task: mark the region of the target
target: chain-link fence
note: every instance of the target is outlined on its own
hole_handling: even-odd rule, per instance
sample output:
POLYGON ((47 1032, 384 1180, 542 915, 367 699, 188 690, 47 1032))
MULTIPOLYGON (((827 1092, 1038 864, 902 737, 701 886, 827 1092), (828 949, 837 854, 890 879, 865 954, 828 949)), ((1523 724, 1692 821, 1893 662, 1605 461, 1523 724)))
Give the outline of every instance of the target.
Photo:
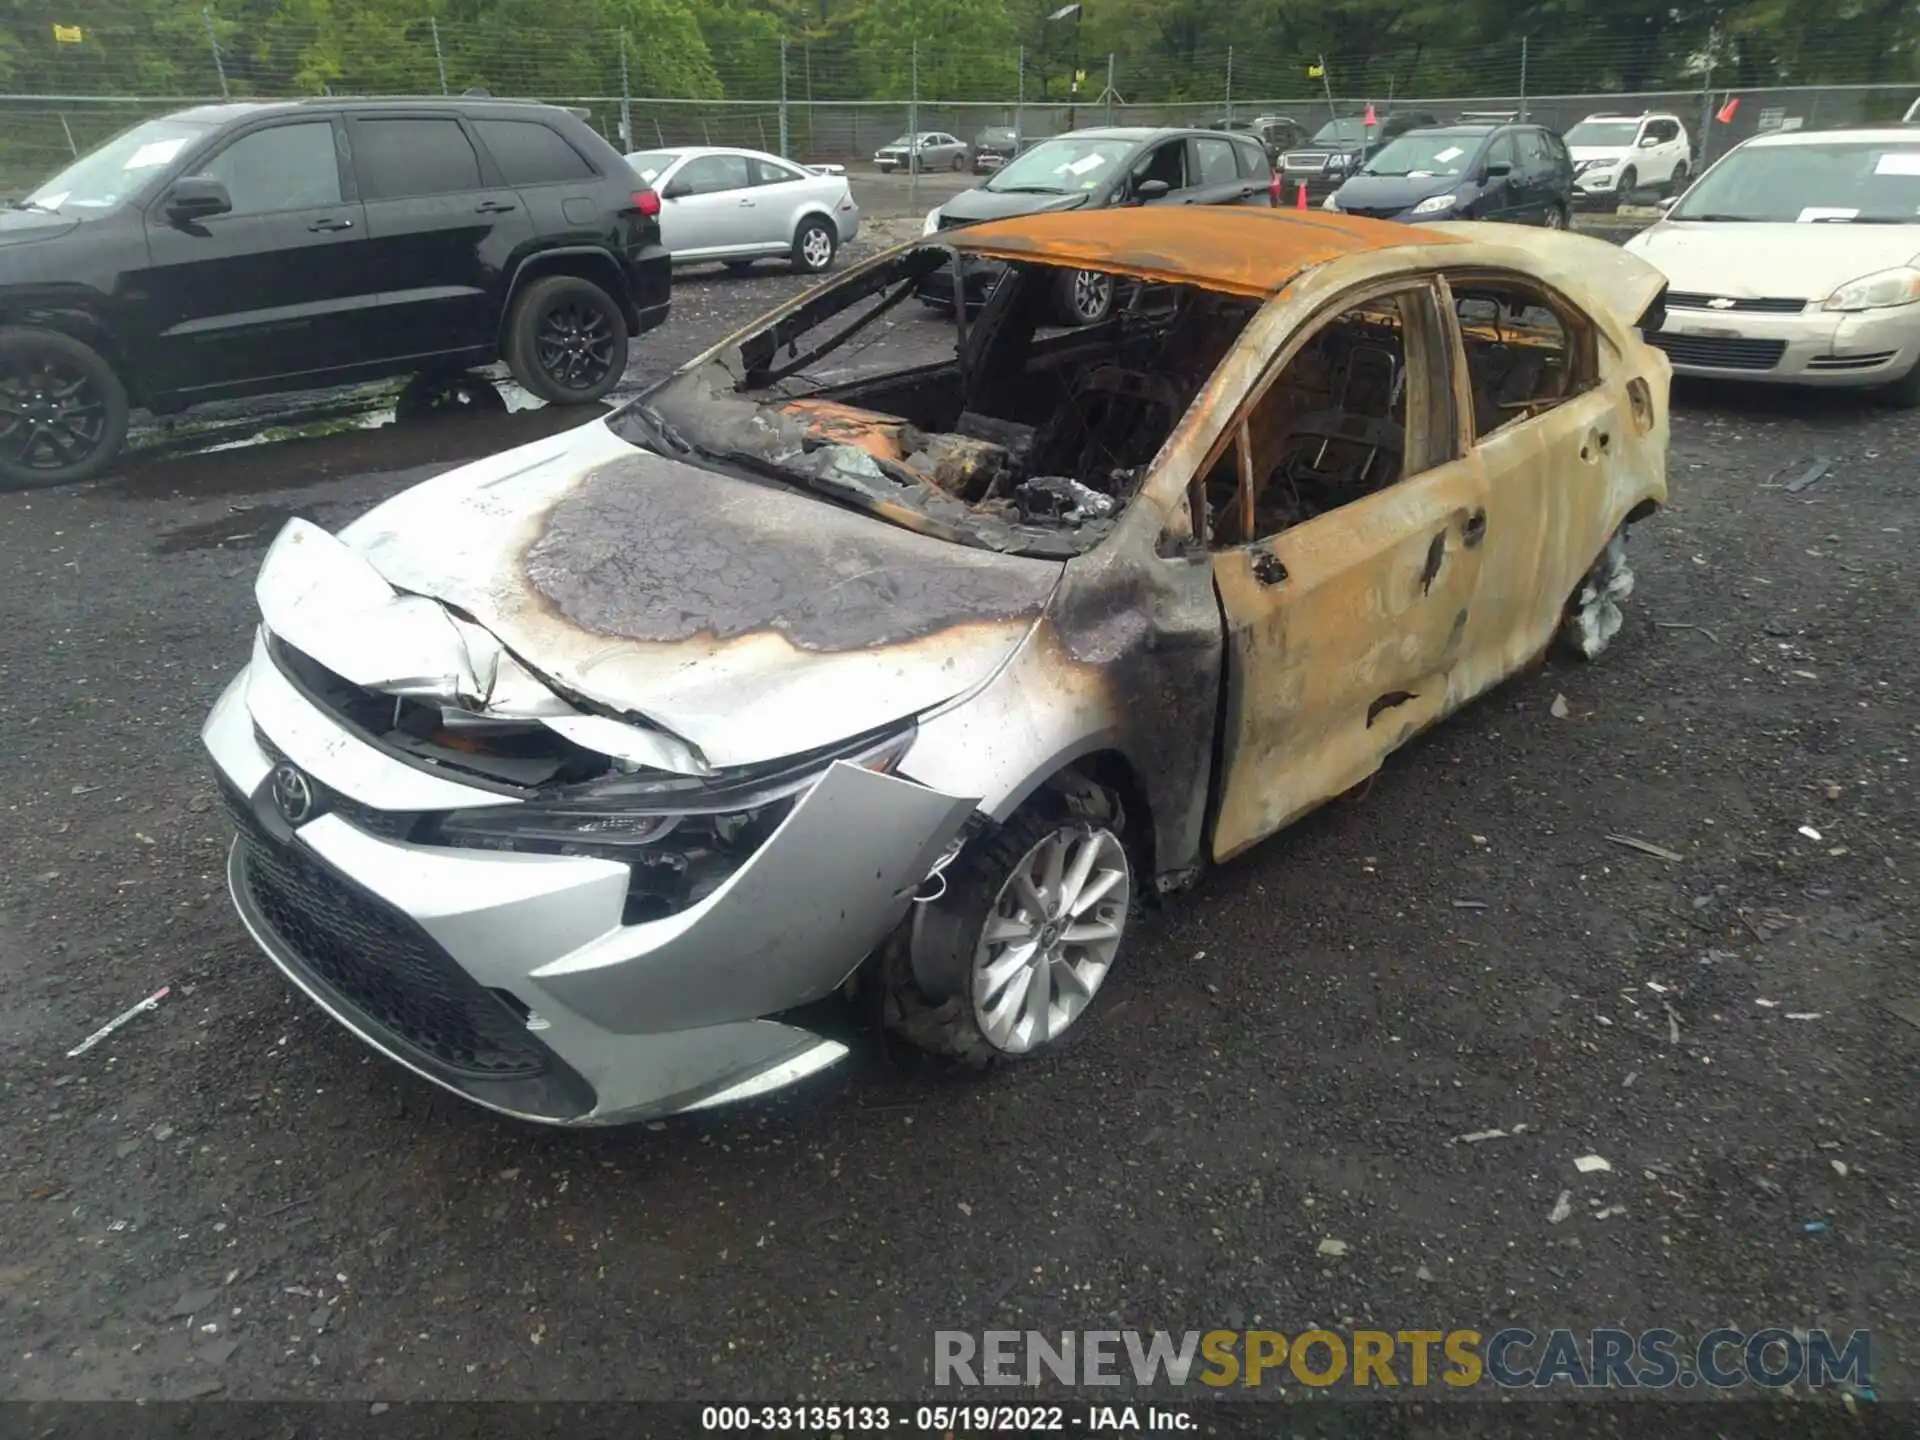
POLYGON ((1789 55, 1716 36, 1656 53, 1636 42, 1520 39, 1492 45, 1307 57, 1262 46, 1126 54, 1083 54, 1074 27, 1049 27, 1030 46, 975 36, 887 41, 874 33, 791 39, 771 15, 742 11, 644 36, 568 23, 588 0, 546 0, 535 13, 502 8, 488 21, 453 24, 428 14, 378 25, 359 15, 349 26, 271 17, 248 21, 180 6, 141 23, 90 20, 78 6, 69 24, 25 28, 0 48, 0 191, 17 191, 136 119, 202 102, 326 95, 458 95, 470 89, 581 106, 604 134, 627 149, 697 143, 746 145, 813 161, 859 162, 908 129, 950 131, 966 139, 993 125, 1036 137, 1087 124, 1192 124, 1283 113, 1313 129, 1330 118, 1415 112, 1449 120, 1465 111, 1509 111, 1563 130, 1594 111, 1663 109, 1681 116, 1706 160, 1762 129, 1830 126, 1899 118, 1920 90, 1914 58, 1865 39, 1813 55, 1789 55))

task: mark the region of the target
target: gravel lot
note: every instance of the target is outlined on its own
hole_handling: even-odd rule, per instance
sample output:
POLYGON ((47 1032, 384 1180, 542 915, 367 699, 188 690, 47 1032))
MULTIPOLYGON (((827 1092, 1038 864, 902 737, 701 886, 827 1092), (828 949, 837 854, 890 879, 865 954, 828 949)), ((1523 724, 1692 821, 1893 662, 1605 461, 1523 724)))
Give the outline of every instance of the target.
MULTIPOLYGON (((221 875, 225 841, 196 727, 245 650, 259 551, 290 513, 331 525, 447 466, 579 421, 551 410, 313 435, 199 456, 170 453, 158 431, 120 476, 77 489, 0 497, 0 1103, 0 1398, 900 1398, 922 1393, 935 1328, 1554 1325, 1872 1327, 1879 1393, 1913 1396, 1920 1166, 1911 1094, 1920 1050, 1914 875, 1919 419, 1848 398, 1682 388, 1675 397, 1671 509, 1634 536, 1639 581, 1626 630, 1601 664, 1524 674, 1400 754, 1371 786, 1210 877, 1137 935, 1093 1024, 1058 1058, 985 1082, 947 1082, 868 1038, 839 1067, 763 1105, 600 1135, 552 1134, 488 1117, 372 1056, 280 981, 231 917, 221 875), (99 1024, 165 984, 169 997, 78 1060, 64 1053, 99 1024), (1798 494, 1784 486, 1819 456, 1831 473, 1798 494)), ((770 266, 764 275, 686 277, 669 327, 638 347, 631 384, 663 372, 799 285, 770 266)), ((234 410, 228 439, 259 430, 259 411, 234 410)))

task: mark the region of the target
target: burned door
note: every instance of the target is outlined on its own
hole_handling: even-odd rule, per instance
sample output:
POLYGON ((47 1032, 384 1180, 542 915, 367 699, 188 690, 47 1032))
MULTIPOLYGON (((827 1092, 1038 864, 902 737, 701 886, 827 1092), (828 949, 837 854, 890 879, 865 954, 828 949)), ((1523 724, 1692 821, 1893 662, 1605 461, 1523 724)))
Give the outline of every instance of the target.
POLYGON ((1488 497, 1479 604, 1465 638, 1486 687, 1542 653, 1561 619, 1564 605, 1659 462, 1660 446, 1645 443, 1652 426, 1651 398, 1640 381, 1642 406, 1627 397, 1621 377, 1602 374, 1603 352, 1597 329, 1576 308, 1530 279, 1494 273, 1455 272, 1447 276, 1470 398, 1470 441, 1487 477, 1488 497))
POLYGON ((1487 483, 1477 456, 1461 454, 1450 342, 1434 281, 1375 286, 1325 310, 1258 384, 1205 478, 1207 525, 1228 639, 1222 772, 1211 841, 1214 859, 1225 859, 1368 776, 1391 749, 1459 704, 1453 673, 1476 592, 1487 483))

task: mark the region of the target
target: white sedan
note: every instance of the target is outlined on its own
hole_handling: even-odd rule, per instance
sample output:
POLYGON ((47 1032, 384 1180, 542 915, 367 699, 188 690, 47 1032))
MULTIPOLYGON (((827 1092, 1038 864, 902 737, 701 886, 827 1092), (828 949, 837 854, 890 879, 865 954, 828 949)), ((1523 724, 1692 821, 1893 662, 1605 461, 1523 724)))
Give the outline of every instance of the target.
POLYGON ((802 274, 828 271, 840 247, 858 233, 859 211, 841 167, 805 167, 764 152, 720 147, 686 147, 636 152, 625 157, 644 183, 662 196, 660 227, 675 264, 725 262, 730 268, 744 269, 757 259, 784 257, 802 274))

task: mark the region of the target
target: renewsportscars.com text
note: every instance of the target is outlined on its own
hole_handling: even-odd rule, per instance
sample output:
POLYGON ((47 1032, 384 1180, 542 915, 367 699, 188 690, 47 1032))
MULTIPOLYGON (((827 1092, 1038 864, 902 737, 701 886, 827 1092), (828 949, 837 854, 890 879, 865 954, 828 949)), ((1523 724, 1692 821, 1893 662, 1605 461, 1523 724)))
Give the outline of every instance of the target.
POLYGON ((1050 1382, 1075 1386, 1174 1385, 1380 1389, 1497 1386, 1505 1389, 1590 1388, 1649 1389, 1851 1385, 1864 1390, 1871 1386, 1871 1334, 1859 1329, 1837 1339, 1824 1330, 1718 1328, 1690 1340, 1665 1327, 1635 1332, 1617 1328, 1534 1330, 1511 1327, 1489 1333, 1473 1330, 1240 1331, 935 1332, 933 1379, 936 1386, 1034 1386, 1050 1382))

